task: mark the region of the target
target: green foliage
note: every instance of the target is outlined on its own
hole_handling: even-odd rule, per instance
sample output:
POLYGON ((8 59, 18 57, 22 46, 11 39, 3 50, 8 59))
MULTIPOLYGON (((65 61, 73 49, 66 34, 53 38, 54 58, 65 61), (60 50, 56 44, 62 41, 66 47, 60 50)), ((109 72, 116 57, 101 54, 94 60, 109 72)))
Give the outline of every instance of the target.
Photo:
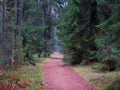
MULTIPOLYGON (((88 59, 90 55, 90 51, 91 51, 93 47, 94 49, 94 45, 92 47, 92 44, 94 44, 94 38, 94 34, 90 36, 90 32, 91 33, 89 30, 93 31, 91 29, 89 18, 90 18, 90 9, 86 8, 89 7, 90 7, 90 3, 87 3, 90 1, 86 0, 71 0, 69 3, 69 5, 65 7, 65 8, 61 13, 62 20, 60 22, 59 26, 58 26, 61 30, 60 34, 59 34, 62 40, 65 45, 66 49, 67 48, 65 52, 67 52, 67 54, 71 56, 70 62, 73 64, 79 64, 84 60, 88 59), (64 13, 67 12, 69 13, 64 13), (67 38, 68 37, 70 38, 67 38)), ((93 25, 93 28, 91 28, 95 30, 93 25)))
POLYGON ((104 72, 108 70, 107 66, 104 64, 98 64, 100 65, 93 66, 92 69, 94 69, 96 71, 100 72, 100 71, 104 72))
POLYGON ((32 59, 32 55, 42 49, 42 43, 43 39, 42 41, 42 35, 44 31, 44 29, 45 28, 32 25, 29 25, 25 23, 22 25, 22 30, 23 42, 24 51, 23 49, 24 52, 24 55, 29 54, 29 57, 27 58, 32 59))
MULTIPOLYGON (((119 6, 114 6, 116 5, 115 3, 111 3, 110 6, 115 12, 113 14, 110 18, 106 20, 102 23, 96 26, 98 29, 99 27, 99 32, 98 36, 95 41, 96 44, 98 48, 98 49, 99 50, 94 52, 94 56, 93 57, 95 56, 97 59, 105 63, 111 62, 113 62, 108 60, 113 60, 114 62, 118 62, 113 64, 116 64, 112 66, 114 66, 114 69, 118 69, 120 66, 120 51, 119 47, 120 48, 119 46, 120 42, 118 41, 120 41, 119 37, 120 31, 120 24, 119 19, 120 21, 119 12, 119 6)), ((109 65, 107 64, 105 65, 109 67, 109 65)))
POLYGON ((118 4, 113 0, 112 1, 98 0, 70 0, 69 2, 68 0, 68 5, 62 10, 61 11, 60 15, 61 19, 59 24, 58 27, 59 27, 61 31, 60 31, 59 35, 65 46, 66 50, 65 49, 65 54, 67 54, 66 59, 65 61, 69 62, 73 64, 75 63, 79 64, 82 62, 90 61, 96 59, 104 64, 103 66, 100 66, 100 69, 111 70, 119 69, 120 67, 120 38, 120 16, 119 12, 120 8, 118 4), (94 11, 97 11, 97 17, 98 21, 94 21, 92 16, 94 11), (97 6, 96 10, 94 5, 98 5, 97 6), (113 64, 109 63, 112 62, 113 64), (67 12, 69 13, 64 13, 67 12))

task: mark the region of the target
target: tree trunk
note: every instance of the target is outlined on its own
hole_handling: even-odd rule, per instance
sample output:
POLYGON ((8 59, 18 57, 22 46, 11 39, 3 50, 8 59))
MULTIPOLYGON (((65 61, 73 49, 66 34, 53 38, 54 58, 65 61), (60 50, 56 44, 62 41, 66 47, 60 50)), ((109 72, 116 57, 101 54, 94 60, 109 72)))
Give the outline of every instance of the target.
POLYGON ((17 15, 16 22, 17 28, 15 34, 16 32, 15 36, 15 40, 16 40, 15 44, 16 48, 15 46, 16 51, 15 54, 16 52, 15 59, 15 60, 19 60, 17 61, 23 60, 22 53, 22 39, 21 30, 22 20, 22 16, 23 10, 22 9, 23 1, 22 0, 18 0, 16 1, 17 11, 17 15))
POLYGON ((15 35, 13 26, 14 22, 14 3, 15 5, 14 0, 7 0, 6 5, 5 3, 6 7, 4 5, 3 8, 3 12, 5 12, 3 15, 4 19, 5 18, 3 22, 4 26, 3 24, 3 29, 5 33, 4 32, 5 38, 5 42, 4 51, 5 51, 4 55, 5 65, 11 65, 11 64, 14 59, 15 53, 14 47, 15 49, 15 44, 14 43, 15 39, 14 35, 15 35), (6 14, 6 19, 5 17, 6 14))
POLYGON ((51 33, 51 7, 49 6, 50 2, 49 0, 46 0, 46 6, 43 7, 43 13, 44 19, 43 23, 45 23, 42 25, 46 26, 44 32, 43 36, 44 38, 44 49, 43 47, 44 53, 45 55, 43 56, 48 56, 50 53, 50 45, 51 41, 50 43, 51 33))

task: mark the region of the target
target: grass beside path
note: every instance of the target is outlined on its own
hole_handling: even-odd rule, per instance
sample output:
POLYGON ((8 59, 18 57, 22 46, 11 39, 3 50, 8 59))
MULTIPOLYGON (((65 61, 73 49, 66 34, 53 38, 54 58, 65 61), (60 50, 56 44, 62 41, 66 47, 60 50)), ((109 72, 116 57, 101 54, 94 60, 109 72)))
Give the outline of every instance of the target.
POLYGON ((43 80, 42 75, 41 63, 37 63, 37 66, 30 66, 32 65, 25 66, 19 69, 20 72, 21 70, 21 81, 28 80, 29 80, 30 84, 29 86, 24 89, 27 90, 44 90, 44 84, 43 80))
POLYGON ((44 90, 43 74, 42 67, 42 65, 41 67, 43 61, 48 60, 48 58, 39 58, 35 56, 34 55, 34 59, 37 61, 36 66, 33 66, 29 64, 24 64, 26 65, 15 68, 11 67, 5 70, 2 70, 1 68, 0 73, 0 90, 44 90))
POLYGON ((84 66, 78 65, 80 66, 73 66, 74 69, 79 73, 80 73, 80 75, 84 77, 89 83, 95 87, 96 87, 96 90, 106 90, 106 87, 110 84, 112 80, 114 80, 115 77, 119 75, 118 74, 120 75, 120 71, 106 72, 98 72, 93 69, 92 68, 99 65, 99 63, 95 63, 95 64, 84 66))

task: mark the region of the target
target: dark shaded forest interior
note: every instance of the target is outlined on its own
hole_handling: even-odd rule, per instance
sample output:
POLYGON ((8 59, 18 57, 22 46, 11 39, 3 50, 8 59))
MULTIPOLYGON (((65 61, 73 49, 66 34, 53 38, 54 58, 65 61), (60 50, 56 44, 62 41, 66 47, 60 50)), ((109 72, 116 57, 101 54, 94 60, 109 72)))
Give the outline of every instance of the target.
MULTIPOLYGON (((117 73, 113 80, 109 81, 108 85, 106 86, 105 90, 120 90, 120 32, 120 0, 0 0, 0 64, 1 68, 0 73, 0 90, 13 90, 11 85, 15 86, 18 81, 19 74, 17 68, 22 67, 30 68, 33 66, 34 70, 38 70, 34 67, 38 66, 50 56, 54 52, 59 52, 63 54, 64 58, 63 62, 67 65, 74 66, 78 65, 87 66, 92 65, 97 63, 97 66, 91 67, 98 72, 117 72, 117 73), (13 71, 18 72, 13 74, 13 78, 9 79, 9 74, 7 72, 12 73, 13 71), (5 84, 7 83, 9 84, 6 87, 5 84), (30 67, 29 64, 33 65, 30 67), (7 78, 6 81, 3 79, 7 78)), ((25 80, 26 83, 29 87, 30 82, 29 80, 25 80)), ((38 72, 41 78, 41 76, 42 70, 38 72)), ((31 90, 36 90, 34 85, 31 90)), ((32 75, 32 72, 28 73, 32 75)), ((22 86, 20 82, 20 88, 22 86)), ((41 81, 43 80, 39 78, 41 81)), ((44 86, 42 82, 42 85, 44 86)), ((24 69, 27 70, 29 69, 24 69)), ((104 89, 99 89, 102 90, 104 89)))

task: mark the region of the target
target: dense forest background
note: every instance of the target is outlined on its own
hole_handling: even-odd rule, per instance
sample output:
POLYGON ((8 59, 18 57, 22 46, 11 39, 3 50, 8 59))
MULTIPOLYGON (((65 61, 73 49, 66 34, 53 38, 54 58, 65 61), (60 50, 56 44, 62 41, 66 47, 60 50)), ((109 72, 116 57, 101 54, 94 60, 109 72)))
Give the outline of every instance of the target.
POLYGON ((120 0, 50 0, 13 0, 1 0, 0 3, 1 4, 0 9, 0 61, 2 65, 11 65, 11 63, 15 61, 19 63, 23 61, 28 60, 28 61, 33 60, 32 58, 33 54, 38 53, 40 57, 46 57, 50 55, 54 51, 62 51, 65 55, 65 61, 66 61, 72 64, 78 64, 82 63, 87 64, 91 62, 100 62, 104 64, 101 69, 105 69, 110 71, 113 70, 120 69, 120 48, 119 46, 120 42, 119 38, 120 28, 120 21, 119 23, 120 15, 120 0), (60 50, 60 46, 62 49, 60 50))
POLYGON ((58 26, 60 29, 60 36, 61 36, 66 48, 65 49, 66 54, 66 58, 65 60, 73 64, 78 64, 82 63, 84 64, 88 64, 91 62, 99 62, 103 63, 103 64, 100 69, 103 70, 107 70, 112 71, 110 70, 120 69, 120 60, 119 34, 119 21, 120 1, 118 0, 71 0, 67 2, 68 4, 63 10, 61 16, 60 24, 58 26))
POLYGON ((1 25, 0 36, 0 59, 1 63, 5 65, 9 65, 14 61, 21 62, 24 60, 32 60, 32 55, 36 53, 39 53, 39 56, 48 56, 51 52, 53 48, 52 49, 53 41, 54 37, 52 37, 52 34, 54 34, 52 30, 54 28, 53 25, 55 24, 55 20, 52 19, 55 19, 54 14, 52 14, 52 9, 55 9, 53 8, 52 8, 55 2, 56 1, 42 0, 1 0, 0 3, 1 3, 0 18, 1 25))
MULTIPOLYGON (((29 62, 35 66, 35 61, 33 55, 37 54, 39 58, 44 57, 49 57, 51 53, 56 52, 60 52, 64 54, 64 62, 70 65, 88 65, 95 62, 101 63, 100 64, 97 69, 101 71, 111 71, 120 70, 120 13, 120 0, 0 0, 0 66, 11 66, 16 63, 22 66, 25 61, 29 62)), ((117 79, 119 83, 120 79, 117 79)))

